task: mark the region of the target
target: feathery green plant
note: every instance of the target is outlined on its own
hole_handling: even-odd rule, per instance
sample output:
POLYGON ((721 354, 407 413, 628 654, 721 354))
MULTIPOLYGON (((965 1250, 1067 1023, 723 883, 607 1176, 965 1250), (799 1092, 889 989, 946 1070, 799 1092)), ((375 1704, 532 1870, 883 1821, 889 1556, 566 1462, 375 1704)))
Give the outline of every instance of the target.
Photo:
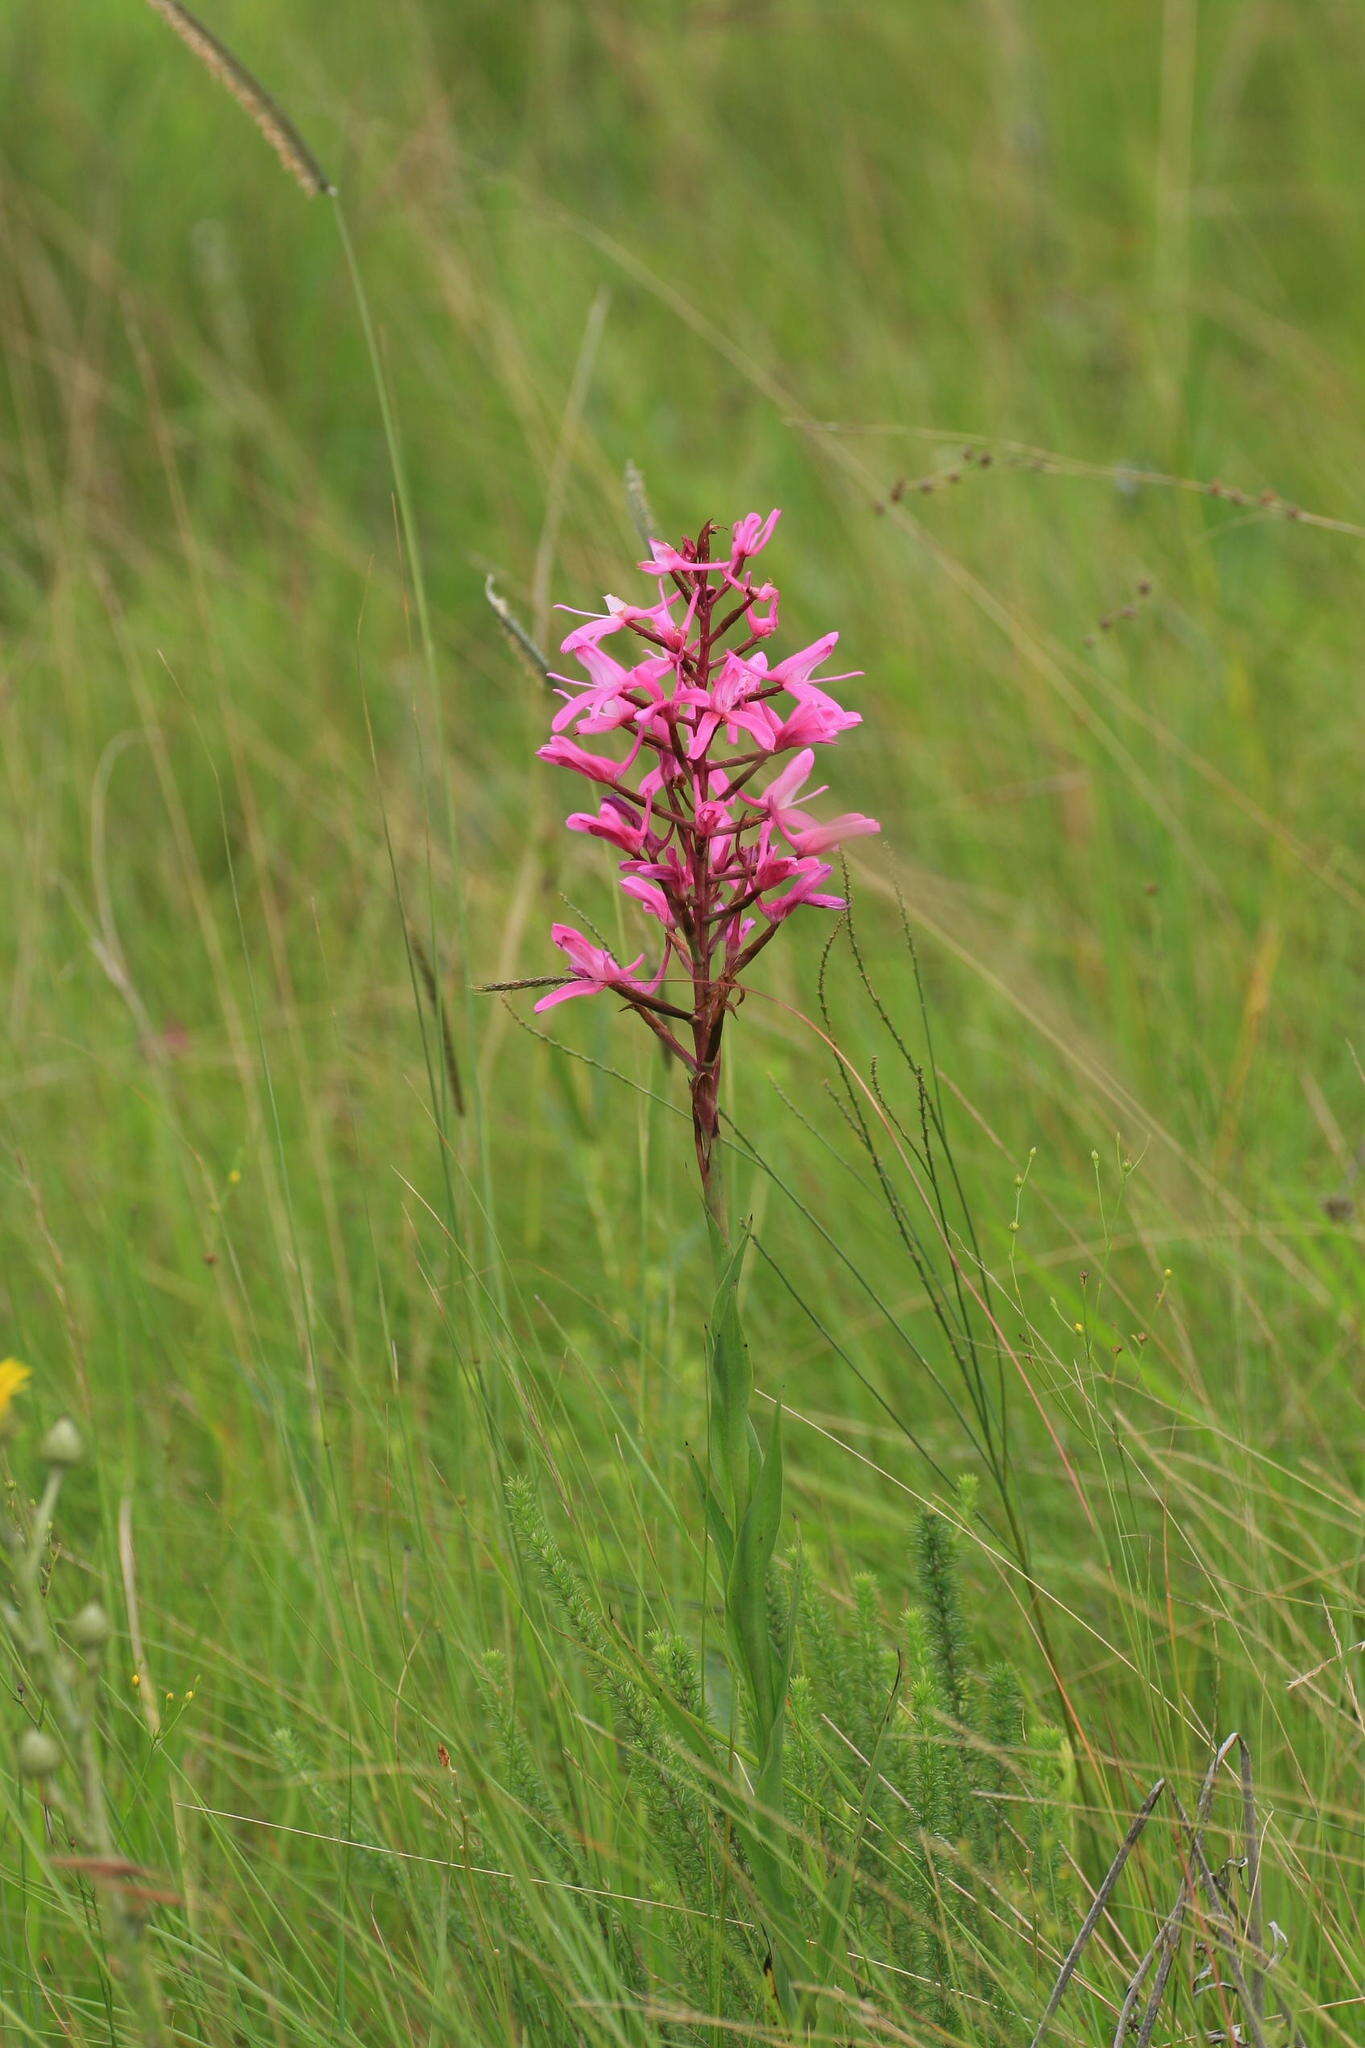
MULTIPOLYGON (((807 1997, 814 2026, 845 1998, 870 1995, 889 2019, 974 2030, 970 2037, 1008 2045, 1020 2036, 1007 2018, 1003 1987, 1011 1982, 1024 1928, 1041 1954, 1050 1954, 1065 1910, 1064 1736, 1030 1722, 1017 1675, 999 1660, 977 1665, 951 1520, 926 1509, 915 1528, 916 1600, 897 1635, 886 1628, 876 1579, 860 1573, 847 1604, 812 1583, 809 1562, 799 1553, 781 1565, 779 1614, 796 1615, 789 1725, 782 1779, 770 1795, 780 1820, 785 1889, 793 1904, 795 1984, 807 1997)), ((719 2022, 759 2024, 766 2017, 752 1923, 739 1908, 752 1889, 751 1843, 726 1770, 727 1728, 703 1693, 696 1652, 676 1636, 656 1643, 652 1663, 636 1665, 549 1528, 529 1480, 509 1486, 509 1506, 518 1542, 577 1647, 589 1682, 621 1736, 642 1807, 636 1852, 652 1892, 724 1943, 721 1973, 696 1934, 679 1946, 682 1981, 670 1988, 719 2022)), ((538 1817, 558 1810, 540 1765, 519 1745, 517 1779, 541 1787, 525 1803, 538 1817)))

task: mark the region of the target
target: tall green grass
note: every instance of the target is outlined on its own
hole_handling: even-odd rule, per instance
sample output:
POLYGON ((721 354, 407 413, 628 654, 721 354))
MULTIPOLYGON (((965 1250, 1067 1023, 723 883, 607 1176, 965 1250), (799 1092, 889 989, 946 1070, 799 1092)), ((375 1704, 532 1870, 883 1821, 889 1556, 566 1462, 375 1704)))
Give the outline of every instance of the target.
MULTIPOLYGON (((975 6, 574 7, 222 5, 211 23, 276 90, 341 188, 392 406, 412 517, 399 514, 377 384, 329 201, 307 202, 156 18, 130 5, 83 17, 21 0, 0 25, 0 715, 8 839, 0 1346, 33 1366, 7 1456, 22 1513, 44 1424, 70 1409, 93 1447, 64 1489, 51 1599, 68 1614, 96 1589, 118 1625, 106 1672, 107 1779, 121 1851, 177 1895, 150 1935, 179 2038, 287 2044, 734 2039, 747 1935, 661 1870, 649 1785, 601 1679, 692 1668, 722 1716, 725 1679, 687 1450, 704 1424, 705 1249, 683 1180, 682 1104, 655 1060, 596 1015, 556 1021, 553 1043, 467 983, 542 971, 563 901, 608 915, 530 758, 547 710, 482 600, 490 570, 544 642, 551 596, 588 607, 637 551, 620 476, 634 458, 668 531, 780 501, 788 632, 840 625, 866 721, 842 758, 885 837, 852 874, 855 944, 795 946, 740 1017, 730 1170, 755 1234, 744 1305, 761 1397, 784 1402, 790 1534, 835 1640, 894 1641, 926 1503, 956 1518, 971 1682, 1005 1660, 1021 1677, 1019 1772, 1054 1770, 1069 1911, 1008 1892, 984 1937, 845 1851, 879 1841, 849 1745, 809 1708, 810 1797, 791 1814, 793 1853, 878 1934, 907 1929, 909 1963, 848 1933, 826 2038, 972 2041, 969 1994, 1027 2041, 1086 1901, 1158 1775, 1192 1813, 1213 1748, 1237 1728, 1254 1757, 1263 1919, 1284 1931, 1270 1978, 1309 2043, 1355 2040, 1365 1968, 1360 1800, 1360 729, 1354 620, 1361 553, 1359 27, 1338 8, 975 6), (597 1665, 569 1640, 507 1518, 508 1487, 526 1487, 606 1630, 597 1665), (457 1115, 414 936, 442 993, 468 1107, 457 1115), (954 2004, 925 2014, 890 1967, 954 1971, 954 2004)), ((0 2012, 16 2042, 134 2039, 104 1967, 101 1893, 61 1866, 34 1789, 5 1771, 0 2012)), ((1049 2038, 1108 2044, 1129 1979, 1178 1889, 1189 1839, 1160 1805, 1124 1871, 1049 2038)), ((1157 2041, 1229 2027, 1228 1993, 1199 1986, 1205 1909, 1185 1929, 1157 2041)), ((1243 1854, 1233 1780, 1212 1808, 1211 1859, 1243 1854)))

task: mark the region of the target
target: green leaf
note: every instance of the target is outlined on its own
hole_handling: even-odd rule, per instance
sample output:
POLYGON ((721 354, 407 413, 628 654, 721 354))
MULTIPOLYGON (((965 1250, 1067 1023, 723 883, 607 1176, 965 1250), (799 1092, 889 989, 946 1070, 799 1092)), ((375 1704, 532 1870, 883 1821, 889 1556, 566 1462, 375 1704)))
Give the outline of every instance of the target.
POLYGON ((728 1580, 734 1554, 734 1535, 724 1504, 711 1476, 690 1449, 688 1454, 701 1498, 709 1532, 719 1554, 723 1573, 728 1580))
POLYGON ((767 1603, 767 1577, 781 1523, 783 1482, 781 1438, 781 1404, 775 1407, 767 1452, 762 1457, 757 1481, 740 1525, 727 1584, 727 1611, 755 1708, 757 1748, 762 1763, 782 1707, 784 1692, 781 1677, 783 1663, 772 1640, 767 1603))
POLYGON ((733 1521, 739 1520, 751 1489, 756 1452, 749 1412, 753 1389, 752 1367, 738 1308, 738 1289, 750 1232, 744 1227, 721 1272, 711 1315, 709 1364, 713 1394, 712 1416, 716 1453, 730 1497, 733 1521))

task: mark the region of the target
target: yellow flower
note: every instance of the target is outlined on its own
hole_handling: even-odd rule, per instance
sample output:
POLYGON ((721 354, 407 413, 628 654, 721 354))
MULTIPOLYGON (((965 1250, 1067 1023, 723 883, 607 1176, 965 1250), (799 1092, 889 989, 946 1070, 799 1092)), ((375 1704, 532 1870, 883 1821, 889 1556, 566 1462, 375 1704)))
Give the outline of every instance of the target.
POLYGON ((20 1391, 31 1377, 31 1370, 13 1357, 0 1361, 0 1419, 5 1416, 15 1395, 20 1391))

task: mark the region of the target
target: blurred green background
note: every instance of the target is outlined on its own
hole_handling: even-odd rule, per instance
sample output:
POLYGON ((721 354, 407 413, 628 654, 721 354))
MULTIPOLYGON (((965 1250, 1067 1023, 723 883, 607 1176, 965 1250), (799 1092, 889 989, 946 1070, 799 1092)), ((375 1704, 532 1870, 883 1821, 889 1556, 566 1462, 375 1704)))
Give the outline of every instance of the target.
MULTIPOLYGON (((687 1551, 650 1535, 656 1497, 689 1522, 684 1444, 697 1419, 698 1248, 666 1081, 600 1005, 555 1014, 550 1049, 467 983, 554 970, 547 929, 566 903, 611 920, 603 863, 557 831, 567 794, 533 758, 547 709, 483 602, 489 572, 543 643, 568 605, 637 587, 623 467, 638 462, 665 533, 782 505, 771 554, 789 647, 837 625, 865 724, 839 749, 831 801, 884 821, 852 872, 865 956, 901 1030, 923 1046, 895 894, 914 932, 966 1190, 987 1263, 1011 1289, 1019 1498, 1118 1805, 1150 1766, 1200 1768, 1207 1734, 1249 1714, 1294 1833, 1304 1976, 1348 1992, 1359 1919, 1358 1742, 1341 1697, 1285 1688, 1359 1624, 1362 743, 1359 636, 1365 473, 1365 27, 1351 5, 972 0, 530 4, 204 0, 204 18, 277 95, 339 187, 391 389, 434 626, 435 681, 425 664, 375 383, 331 201, 304 197, 222 89, 137 0, 10 0, 0 27, 0 762, 5 797, 0 1344, 35 1368, 27 1412, 80 1414, 99 1446, 74 1543, 126 1594, 116 1515, 130 1500, 156 1684, 198 1695, 169 1774, 209 1806, 260 1809, 272 1715, 401 1768, 399 1677, 411 1664, 425 1759, 461 1683, 413 1611, 472 1641, 517 1637, 495 1478, 537 1460, 604 1582, 692 1598, 687 1551), (412 934, 445 989, 469 1113, 455 1116, 412 934), (1338 1873, 1330 1913, 1304 1924, 1321 1857, 1338 1873), (1109 1548, 1085 1536, 1084 1501, 1118 1504, 1109 1548)), ((831 1092, 815 991, 824 933, 812 917, 739 1019, 730 1109, 780 1179, 744 1183, 775 1266, 752 1277, 761 1378, 811 1421, 792 1441, 794 1511, 824 1542, 830 1571, 899 1567, 902 1491, 938 1483, 873 1395, 908 1417, 941 1471, 972 1468, 962 1430, 887 1326, 924 1322, 922 1288, 831 1092), (818 1430, 886 1464, 877 1477, 818 1430)), ((831 969, 832 1027, 863 1072, 881 1029, 845 953, 831 969)), ((147 1779, 147 1855, 167 1854, 147 1779)))

